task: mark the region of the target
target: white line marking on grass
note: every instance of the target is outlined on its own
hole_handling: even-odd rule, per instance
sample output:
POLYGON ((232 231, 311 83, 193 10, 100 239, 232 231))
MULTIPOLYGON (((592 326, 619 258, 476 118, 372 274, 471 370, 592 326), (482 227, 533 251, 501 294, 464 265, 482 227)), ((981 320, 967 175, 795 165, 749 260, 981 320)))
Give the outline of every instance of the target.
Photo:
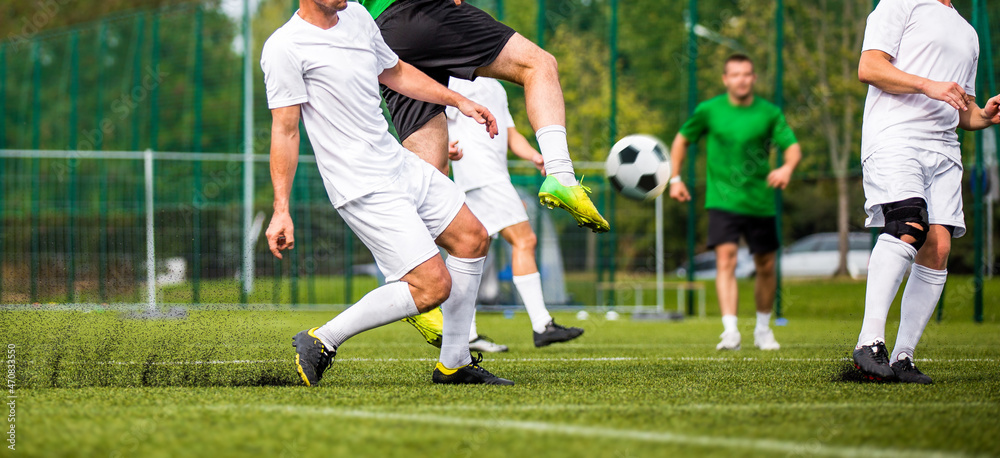
POLYGON ((894 403, 875 404, 869 403, 799 403, 792 403, 717 404, 692 404, 670 405, 659 404, 638 406, 615 404, 568 404, 550 405, 546 404, 534 405, 501 406, 497 405, 426 405, 414 406, 417 410, 436 411, 462 410, 467 411, 541 411, 628 410, 654 410, 659 412, 702 411, 720 410, 724 411, 743 410, 753 411, 770 409, 783 410, 809 410, 824 409, 828 410, 845 409, 894 409, 909 410, 915 408, 937 408, 941 409, 962 408, 1000 408, 1000 403, 978 402, 950 402, 908 403, 904 404, 894 403))
POLYGON ((853 457, 859 456, 874 457, 882 456, 889 457, 905 456, 924 457, 963 457, 968 455, 954 452, 894 449, 863 446, 850 447, 777 440, 730 437, 718 437, 666 432, 584 426, 561 423, 496 419, 468 418, 428 414, 416 414, 336 408, 308 407, 289 405, 221 405, 202 407, 207 410, 235 410, 242 413, 251 410, 306 416, 324 416, 381 421, 415 423, 424 425, 431 424, 466 428, 475 427, 487 429, 506 430, 534 433, 547 433, 579 437, 686 445, 720 449, 752 450, 793 454, 853 457))
MULTIPOLYGON (((656 361, 695 362, 844 362, 852 360, 846 357, 840 358, 766 358, 748 357, 736 358, 714 357, 588 357, 566 358, 501 358, 489 360, 490 363, 520 362, 631 362, 656 361)), ((95 364, 118 365, 204 365, 290 363, 293 359, 249 360, 172 361, 63 361, 62 364, 95 364)), ((335 359, 335 363, 356 362, 436 362, 437 358, 377 358, 350 357, 335 359)), ((917 359, 916 362, 929 363, 946 363, 979 362, 996 363, 1000 360, 992 358, 958 358, 956 359, 917 359)), ((27 363, 36 363, 32 360, 27 363)))

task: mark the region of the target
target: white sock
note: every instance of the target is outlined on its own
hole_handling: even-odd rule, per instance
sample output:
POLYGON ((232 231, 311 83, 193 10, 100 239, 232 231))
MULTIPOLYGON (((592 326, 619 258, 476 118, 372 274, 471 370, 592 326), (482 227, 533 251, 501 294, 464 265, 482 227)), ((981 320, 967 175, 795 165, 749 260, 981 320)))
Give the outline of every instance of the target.
POLYGON ((756 312, 757 319, 755 328, 755 332, 766 332, 769 328, 769 324, 771 316, 771 312, 760 312, 756 312))
POLYGON ((548 175, 555 177, 563 186, 574 186, 578 184, 576 179, 572 161, 569 155, 566 128, 556 124, 540 128, 536 133, 540 151, 543 156, 545 169, 548 175))
POLYGON ((900 285, 905 271, 912 263, 917 251, 913 246, 893 236, 886 234, 881 234, 870 256, 866 288, 865 311, 862 327, 857 346, 870 345, 876 341, 884 341, 886 317, 900 285))
POLYGON ((547 309, 544 302, 540 274, 536 272, 530 274, 512 277, 512 281, 525 306, 530 319, 533 331, 537 333, 541 333, 545 331, 546 326, 553 320, 547 309))
POLYGON ((443 316, 443 337, 439 361, 447 368, 454 369, 470 364, 471 360, 468 337, 475 311, 475 302, 481 279, 485 257, 475 258, 461 258, 454 256, 449 256, 446 261, 447 268, 451 276, 452 288, 449 298, 441 305, 443 316))
POLYGON ((474 310, 473 317, 473 318, 469 335, 469 341, 470 343, 477 339, 479 336, 477 331, 477 327, 475 317, 475 312, 474 310))
POLYGON ((409 289, 409 284, 405 282, 395 282, 376 288, 364 296, 361 300, 338 315, 314 332, 327 348, 336 350, 344 341, 357 334, 408 317, 417 315, 418 311, 409 289))
POLYGON ((913 358, 914 350, 941 296, 947 277, 947 270, 936 270, 917 264, 913 264, 902 298, 901 317, 899 329, 890 361, 895 362, 901 354, 913 358))
POLYGON ((737 323, 737 315, 723 315, 722 320, 724 327, 724 332, 738 332, 737 323))

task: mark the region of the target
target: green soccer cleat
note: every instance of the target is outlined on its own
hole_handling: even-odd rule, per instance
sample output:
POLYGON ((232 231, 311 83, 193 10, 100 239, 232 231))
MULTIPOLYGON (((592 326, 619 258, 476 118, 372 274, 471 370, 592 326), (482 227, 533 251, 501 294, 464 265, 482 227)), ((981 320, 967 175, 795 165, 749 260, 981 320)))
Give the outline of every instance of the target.
POLYGON ((551 209, 556 207, 564 209, 575 218, 579 226, 588 228, 597 233, 606 232, 610 230, 609 224, 596 209, 588 195, 592 191, 587 187, 583 186, 581 177, 581 184, 569 187, 563 186, 554 176, 547 176, 538 193, 540 203, 551 209))
POLYGON ((296 356, 295 360, 297 371, 304 383, 310 387, 316 386, 321 379, 324 372, 331 364, 337 349, 329 350, 314 333, 317 327, 297 333, 293 338, 293 345, 296 349, 296 356))
POLYGON ((424 339, 433 346, 440 348, 442 344, 443 326, 443 316, 439 307, 428 312, 400 320, 410 324, 419 331, 424 339))

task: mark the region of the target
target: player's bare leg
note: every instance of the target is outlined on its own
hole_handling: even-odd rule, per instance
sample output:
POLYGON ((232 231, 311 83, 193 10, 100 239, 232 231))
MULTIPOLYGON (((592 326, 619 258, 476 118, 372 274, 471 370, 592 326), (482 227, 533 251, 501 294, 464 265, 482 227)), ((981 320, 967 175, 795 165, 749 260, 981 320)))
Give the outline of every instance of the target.
POLYGON ((446 175, 448 174, 448 139, 447 120, 443 112, 430 120, 402 141, 402 146, 411 151, 446 175))
POLYGON ((757 320, 754 335, 755 346, 763 350, 778 350, 780 346, 774 337, 773 332, 769 326, 771 315, 776 294, 777 275, 776 270, 776 252, 760 253, 753 255, 756 268, 755 293, 755 298, 757 313, 757 320))
POLYGON ((738 287, 735 275, 738 247, 737 243, 723 243, 716 246, 714 250, 716 254, 716 286, 718 299, 724 327, 724 331, 720 337, 721 341, 717 346, 717 350, 739 350, 741 343, 741 337, 736 325, 737 321, 738 287))
POLYGON ((514 33, 493 63, 476 70, 476 76, 487 76, 512 82, 524 86, 529 120, 535 131, 548 175, 539 192, 540 201, 550 208, 559 207, 568 211, 577 221, 579 225, 587 227, 596 232, 607 232, 610 226, 593 205, 588 195, 589 190, 578 183, 575 176, 566 141, 566 128, 565 105, 558 74, 558 64, 553 56, 519 34, 514 33))

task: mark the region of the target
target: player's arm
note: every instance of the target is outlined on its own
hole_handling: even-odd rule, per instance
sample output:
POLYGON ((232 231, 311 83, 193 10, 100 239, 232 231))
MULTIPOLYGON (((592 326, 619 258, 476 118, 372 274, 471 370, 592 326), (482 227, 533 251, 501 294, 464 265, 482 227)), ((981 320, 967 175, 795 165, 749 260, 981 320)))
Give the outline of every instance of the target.
POLYGON ((907 73, 897 68, 891 63, 892 57, 884 51, 872 49, 862 52, 858 70, 859 80, 864 83, 874 86, 886 92, 897 94, 923 94, 930 98, 948 103, 958 110, 963 111, 968 109, 968 105, 966 93, 962 86, 954 82, 940 82, 907 73))
POLYGON ((678 133, 673 141, 670 151, 671 163, 671 170, 672 174, 669 186, 669 196, 674 199, 680 202, 685 202, 690 200, 691 196, 686 186, 681 179, 682 166, 688 149, 691 143, 683 134, 678 133))
POLYGON ((510 150, 518 157, 522 159, 533 163, 537 169, 541 172, 543 176, 546 174, 544 167, 544 160, 542 155, 536 149, 532 147, 528 140, 514 127, 508 127, 508 145, 510 150))
POLYGON ((768 185, 777 189, 785 189, 790 181, 792 175, 801 159, 802 155, 801 148, 799 143, 795 143, 784 150, 784 160, 782 166, 770 172, 767 178, 768 185))
POLYGON ((959 111, 959 127, 967 131, 972 131, 984 129, 996 124, 1000 124, 1000 94, 988 100, 984 108, 980 108, 976 103, 974 97, 968 96, 967 103, 970 109, 966 111, 959 111))
POLYGON ((395 66, 384 70, 378 77, 379 82, 401 94, 414 99, 441 105, 454 106, 465 115, 485 125, 491 138, 497 134, 497 126, 495 118, 488 109, 449 89, 431 78, 418 69, 400 60, 395 66))
POLYGON ((270 170, 274 193, 273 215, 266 233, 270 250, 277 258, 282 259, 281 251, 294 248, 294 227, 290 214, 289 201, 293 182, 298 162, 300 137, 299 132, 300 105, 271 109, 272 117, 270 159, 270 170))

